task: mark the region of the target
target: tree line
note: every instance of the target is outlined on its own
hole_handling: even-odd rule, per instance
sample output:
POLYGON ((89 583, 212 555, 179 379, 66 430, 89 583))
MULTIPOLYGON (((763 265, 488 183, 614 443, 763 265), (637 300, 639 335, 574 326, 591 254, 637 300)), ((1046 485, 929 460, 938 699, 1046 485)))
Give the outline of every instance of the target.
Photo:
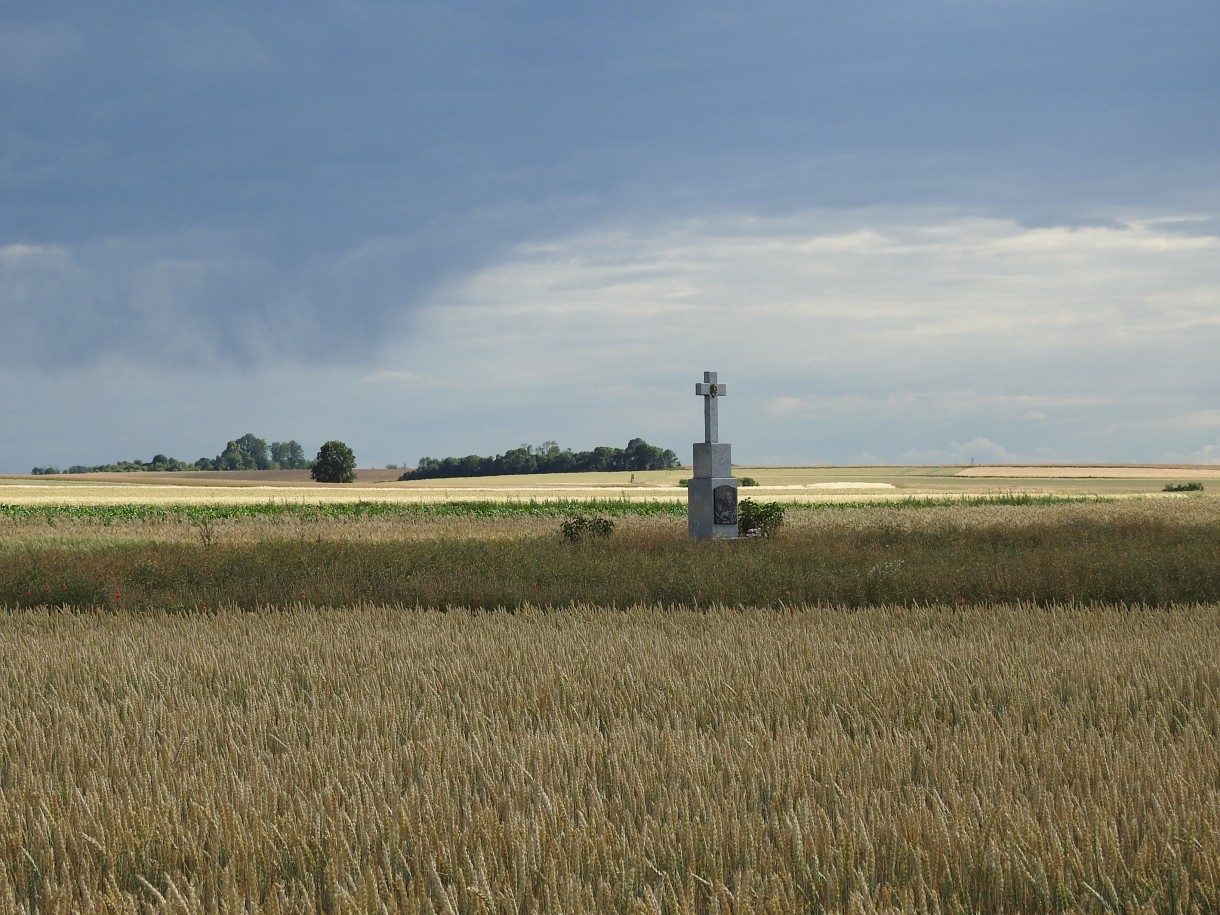
POLYGON ((115 472, 170 472, 195 470, 220 471, 243 470, 311 469, 314 463, 307 458, 301 445, 293 439, 287 442, 270 442, 249 433, 228 442, 223 451, 214 458, 203 457, 190 464, 158 453, 148 463, 137 459, 93 466, 73 465, 62 471, 56 466, 36 467, 31 470, 33 475, 115 472))
POLYGON ((653 446, 640 438, 632 438, 625 448, 598 446, 590 451, 574 452, 569 449, 560 449, 556 442, 549 441, 537 446, 525 444, 499 455, 484 457, 475 455, 441 458, 421 457, 415 469, 401 475, 399 480, 412 480, 522 474, 586 472, 595 471, 636 471, 676 469, 681 466, 674 451, 653 446))

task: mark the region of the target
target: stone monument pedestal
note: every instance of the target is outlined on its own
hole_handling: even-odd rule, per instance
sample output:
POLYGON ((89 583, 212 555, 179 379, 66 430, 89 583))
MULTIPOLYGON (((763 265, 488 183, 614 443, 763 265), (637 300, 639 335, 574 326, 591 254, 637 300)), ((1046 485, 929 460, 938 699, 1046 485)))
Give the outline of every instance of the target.
POLYGON ((738 537, 737 498, 737 480, 731 477, 691 478, 688 484, 688 532, 697 539, 734 539, 738 537))
POLYGON ((688 532, 697 539, 733 539, 738 537, 737 480, 732 476, 731 461, 731 447, 728 443, 705 442, 693 444, 693 461, 694 477, 688 481, 688 532))

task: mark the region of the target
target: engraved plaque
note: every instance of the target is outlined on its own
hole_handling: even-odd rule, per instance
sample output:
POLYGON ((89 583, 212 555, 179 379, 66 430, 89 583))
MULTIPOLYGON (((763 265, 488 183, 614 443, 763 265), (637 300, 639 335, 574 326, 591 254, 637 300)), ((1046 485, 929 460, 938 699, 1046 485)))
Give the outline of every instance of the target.
POLYGON ((715 487, 713 494, 713 517, 715 525, 736 525, 738 521, 737 502, 737 490, 735 486, 729 485, 722 485, 715 487))

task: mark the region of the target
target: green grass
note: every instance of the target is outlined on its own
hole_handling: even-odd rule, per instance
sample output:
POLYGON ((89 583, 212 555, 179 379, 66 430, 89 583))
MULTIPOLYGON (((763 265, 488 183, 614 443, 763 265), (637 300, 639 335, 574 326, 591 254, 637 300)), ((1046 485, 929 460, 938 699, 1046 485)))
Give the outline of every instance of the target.
POLYGON ((319 527, 316 537, 288 536, 272 528, 264 538, 238 544, 204 536, 180 542, 146 542, 136 539, 12 547, 0 556, 0 606, 29 607, 46 604, 84 609, 122 608, 181 611, 221 607, 339 606, 370 602, 437 608, 470 607, 515 609, 528 605, 559 607, 582 603, 621 608, 639 604, 770 607, 809 605, 852 607, 1007 602, 1151 605, 1220 601, 1220 520, 1178 517, 1138 505, 1047 506, 990 502, 974 509, 957 504, 912 515, 904 508, 808 511, 773 539, 697 543, 687 537, 683 520, 664 517, 622 525, 611 539, 566 543, 549 514, 524 535, 499 538, 449 535, 444 520, 435 523, 432 536, 358 541, 345 536, 348 523, 319 527))

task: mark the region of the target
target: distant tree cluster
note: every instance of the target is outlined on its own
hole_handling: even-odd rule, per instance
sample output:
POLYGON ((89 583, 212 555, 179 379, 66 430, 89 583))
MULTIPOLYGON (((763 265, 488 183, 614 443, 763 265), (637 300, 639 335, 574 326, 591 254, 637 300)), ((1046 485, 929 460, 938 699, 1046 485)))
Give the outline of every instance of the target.
POLYGON ((309 469, 313 464, 306 457, 301 445, 295 441, 269 443, 248 433, 237 439, 229 441, 223 452, 214 458, 201 458, 191 464, 160 454, 155 455, 149 463, 137 460, 90 466, 74 465, 63 471, 54 466, 32 468, 32 474, 39 475, 66 473, 132 472, 206 470, 250 470, 309 469))
POLYGON ((38 467, 32 468, 32 474, 37 475, 119 472, 180 471, 194 469, 193 466, 175 458, 170 458, 158 453, 149 462, 143 462, 137 459, 95 466, 73 465, 62 471, 56 466, 38 467))
POLYGON ((311 465, 301 445, 295 441, 269 443, 248 433, 238 439, 229 441, 221 454, 211 459, 200 457, 193 466, 198 470, 276 470, 309 469, 311 465))
POLYGON ((591 451, 577 452, 561 448, 552 440, 537 446, 525 444, 493 457, 470 456, 441 458, 421 457, 416 468, 403 474, 399 480, 412 480, 522 474, 583 472, 598 471, 637 471, 674 469, 680 466, 676 454, 671 450, 650 445, 642 439, 634 438, 622 449, 609 446, 598 446, 591 451))

